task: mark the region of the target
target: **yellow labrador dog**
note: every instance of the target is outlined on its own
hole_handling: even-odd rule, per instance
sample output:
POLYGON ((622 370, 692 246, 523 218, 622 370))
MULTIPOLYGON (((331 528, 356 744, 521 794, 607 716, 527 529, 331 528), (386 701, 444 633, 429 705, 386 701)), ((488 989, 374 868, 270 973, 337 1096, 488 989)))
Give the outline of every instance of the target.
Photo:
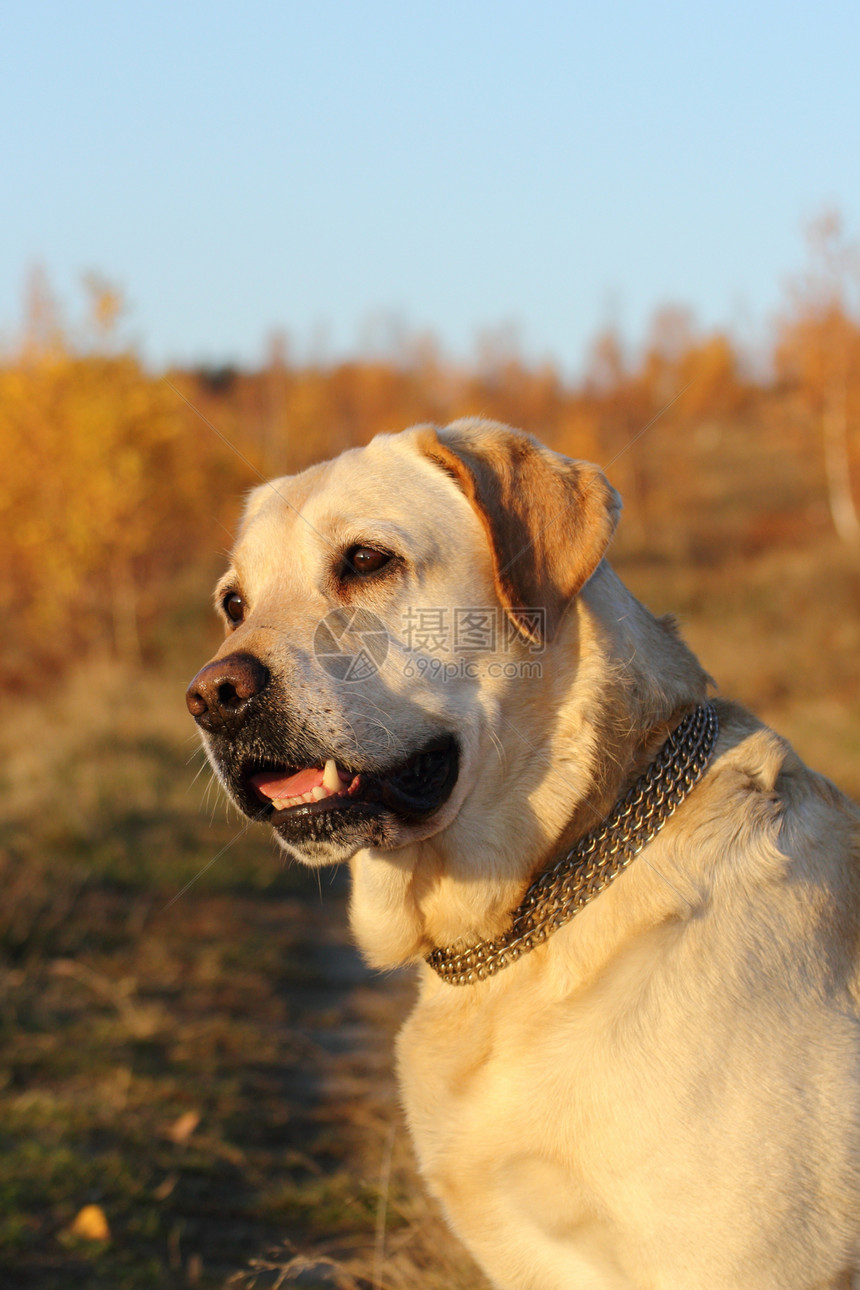
POLYGON ((216 591, 227 640, 189 687, 188 702, 226 791, 249 816, 266 818, 286 851, 311 865, 351 863, 351 927, 368 961, 381 968, 418 964, 420 996, 397 1044, 402 1097, 424 1178, 495 1286, 516 1290, 810 1290, 860 1287, 860 835, 857 810, 830 782, 807 769, 783 740, 733 703, 708 700, 708 677, 668 620, 656 620, 622 585, 604 558, 620 510, 618 497, 597 468, 554 454, 529 437, 494 423, 466 420, 441 429, 421 425, 254 490, 247 505, 231 567, 216 591))

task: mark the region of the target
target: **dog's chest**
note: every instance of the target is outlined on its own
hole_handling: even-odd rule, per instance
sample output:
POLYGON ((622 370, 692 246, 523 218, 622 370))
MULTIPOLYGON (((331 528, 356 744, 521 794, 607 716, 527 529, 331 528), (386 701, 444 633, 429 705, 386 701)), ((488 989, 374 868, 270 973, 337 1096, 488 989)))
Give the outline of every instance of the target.
MULTIPOLYGON (((690 989, 667 1011, 604 981, 601 989, 580 1001, 551 1002, 535 988, 500 992, 498 1008, 437 991, 418 1005, 398 1040, 398 1063, 405 1108, 423 1174, 459 1234, 499 1286, 513 1290, 566 1290, 571 1284, 621 1290, 685 1290, 694 1283, 736 1287, 741 1266, 748 1286, 763 1290, 796 1282, 778 1279, 810 1251, 787 1238, 776 1208, 751 1211, 749 1195, 767 1195, 774 1172, 792 1192, 804 1193, 794 1174, 815 1159, 815 1144, 825 1131, 812 1107, 781 1113, 768 1089, 787 1087, 798 1041, 812 1054, 823 1048, 820 1034, 804 1037, 803 1015, 792 1017, 792 1045, 757 1042, 757 1004, 726 1010, 710 996, 690 989)), ((835 1160, 818 1184, 849 1207, 848 1167, 835 1160)), ((828 1209, 818 1239, 839 1226, 828 1209)), ((791 1232, 814 1221, 798 1213, 791 1232)), ((840 1126, 839 1139, 848 1142, 848 1122, 840 1126)))
POLYGON ((620 1179, 629 1197, 637 1175, 644 1177, 654 1148, 629 1111, 630 1096, 613 1105, 617 1074, 598 1041, 577 1042, 575 1021, 561 1024, 554 1008, 522 1002, 485 1015, 469 1007, 451 1012, 446 1022, 419 1007, 402 1032, 398 1046, 400 1078, 408 1119, 424 1177, 445 1208, 452 1224, 501 1285, 547 1287, 569 1285, 574 1270, 604 1287, 632 1288, 619 1259, 619 1219, 615 1199, 620 1179), (506 1280, 512 1266, 522 1266, 522 1275, 506 1280))

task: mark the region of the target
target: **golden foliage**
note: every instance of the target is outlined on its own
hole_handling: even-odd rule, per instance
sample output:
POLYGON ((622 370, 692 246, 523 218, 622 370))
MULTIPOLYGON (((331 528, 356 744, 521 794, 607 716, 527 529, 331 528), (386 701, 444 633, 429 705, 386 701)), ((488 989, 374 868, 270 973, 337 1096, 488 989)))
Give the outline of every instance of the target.
POLYGON ((508 344, 487 344, 471 370, 445 361, 426 337, 394 358, 324 366, 291 364, 285 342, 274 345, 266 368, 252 373, 224 369, 153 376, 117 339, 123 300, 113 288, 93 277, 88 320, 74 337, 59 324, 44 281, 34 280, 21 350, 0 368, 0 520, 6 549, 0 571, 0 609, 15 631, 0 667, 0 683, 27 683, 48 668, 60 673, 83 652, 105 650, 132 660, 155 649, 159 621, 178 607, 181 575, 228 545, 240 493, 264 477, 293 472, 373 436, 422 420, 445 421, 464 414, 496 417, 534 432, 558 450, 606 463, 627 504, 624 540, 686 558, 704 558, 729 540, 736 546, 766 531, 801 535, 837 488, 844 523, 857 463, 853 439, 860 410, 860 331, 840 260, 835 280, 833 236, 823 241, 829 279, 819 265, 782 322, 773 358, 777 380, 745 378, 743 359, 725 334, 700 335, 686 312, 672 308, 658 313, 642 355, 633 363, 611 330, 597 337, 582 382, 566 383, 552 366, 529 367, 508 344), (818 422, 830 409, 824 463, 818 422))
POLYGON ((137 650, 138 618, 146 606, 142 600, 153 578, 166 571, 181 552, 190 517, 200 512, 200 466, 189 442, 188 425, 173 393, 162 382, 148 377, 132 357, 83 356, 54 350, 31 356, 0 373, 0 441, 4 446, 4 467, 0 475, 0 525, 8 543, 0 589, 0 603, 6 622, 16 622, 18 642, 36 657, 56 663, 102 633, 111 636, 118 651, 128 654, 137 650))

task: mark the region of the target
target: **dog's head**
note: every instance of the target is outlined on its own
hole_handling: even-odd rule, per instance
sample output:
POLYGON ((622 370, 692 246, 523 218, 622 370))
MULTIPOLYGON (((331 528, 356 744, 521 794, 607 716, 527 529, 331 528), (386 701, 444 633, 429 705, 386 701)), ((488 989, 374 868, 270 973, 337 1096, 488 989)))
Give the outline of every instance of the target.
POLYGON ((189 685, 187 700, 220 779, 246 815, 267 819, 286 848, 312 864, 345 860, 364 847, 392 850, 445 831, 469 799, 481 805, 504 793, 503 776, 490 765, 497 716, 511 687, 518 686, 520 708, 540 678, 539 654, 556 638, 564 612, 603 558, 616 522, 620 500, 596 467, 556 455, 528 436, 490 422, 464 421, 440 430, 425 426, 375 440, 334 460, 257 488, 249 498, 230 569, 216 590, 216 606, 226 625, 226 643, 189 685))

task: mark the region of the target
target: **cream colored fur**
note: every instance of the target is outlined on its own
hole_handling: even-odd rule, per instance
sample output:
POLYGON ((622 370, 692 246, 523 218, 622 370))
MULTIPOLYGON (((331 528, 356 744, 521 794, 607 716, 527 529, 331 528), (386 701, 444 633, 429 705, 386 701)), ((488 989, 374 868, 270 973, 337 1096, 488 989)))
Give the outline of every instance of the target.
POLYGON ((713 766, 663 830, 620 878, 547 942, 493 979, 462 989, 444 984, 422 961, 432 947, 499 933, 535 871, 563 846, 601 818, 651 758, 671 727, 706 695, 709 680, 669 622, 658 621, 631 596, 602 557, 618 512, 615 498, 597 472, 573 467, 502 427, 462 422, 443 433, 425 427, 387 437, 251 496, 233 567, 252 612, 223 648, 256 653, 298 699, 306 720, 338 750, 364 746, 407 751, 426 730, 450 729, 461 742, 461 772, 452 796, 429 826, 404 826, 396 847, 354 854, 351 924, 367 961, 380 968, 418 963, 419 998, 397 1044, 403 1101, 422 1173, 453 1226, 500 1290, 820 1290, 860 1286, 860 1028, 858 1024, 859 812, 830 782, 808 770, 782 739, 734 704, 717 701, 721 732, 713 766), (525 631, 497 661, 540 662, 540 676, 490 676, 489 656, 477 681, 417 674, 402 638, 402 615, 409 606, 502 605, 514 622, 530 588, 541 587, 550 603, 551 637, 540 655, 525 631), (380 676, 350 689, 322 676, 310 650, 314 627, 332 604, 323 575, 330 548, 375 537, 403 551, 408 572, 361 600, 385 621, 395 643, 380 676), (522 581, 502 563, 517 541, 516 525, 532 526, 532 564, 522 581), (544 472, 558 472, 576 515, 550 515, 544 472))

